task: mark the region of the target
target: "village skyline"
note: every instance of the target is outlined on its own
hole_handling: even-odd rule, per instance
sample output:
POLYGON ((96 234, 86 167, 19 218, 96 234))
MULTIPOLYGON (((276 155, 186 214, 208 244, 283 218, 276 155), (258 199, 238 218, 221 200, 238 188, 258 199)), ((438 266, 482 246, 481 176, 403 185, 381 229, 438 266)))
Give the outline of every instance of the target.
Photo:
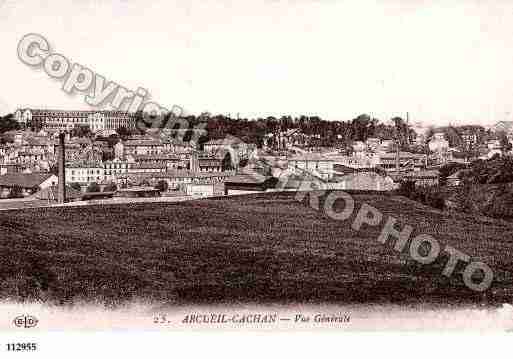
MULTIPOLYGON (((504 119, 495 121, 452 121, 448 120, 447 122, 431 121, 424 119, 416 119, 413 113, 408 112, 400 113, 398 112, 391 116, 386 118, 380 117, 369 111, 363 111, 356 113, 346 118, 325 118, 315 113, 281 113, 265 114, 250 116, 245 116, 240 112, 222 112, 212 113, 208 111, 196 112, 190 112, 184 109, 180 109, 183 111, 178 117, 214 117, 221 116, 235 120, 246 120, 250 121, 265 120, 272 118, 278 119, 288 117, 294 119, 298 119, 302 117, 318 118, 324 121, 333 122, 350 122, 360 116, 367 116, 378 121, 383 124, 389 125, 393 125, 393 118, 399 118, 409 121, 409 127, 426 130, 430 128, 435 128, 450 126, 480 126, 486 129, 490 129, 502 122, 513 122, 513 116, 504 116, 504 119)), ((30 109, 34 109, 48 111, 72 111, 89 112, 93 113, 98 112, 115 112, 136 113, 125 109, 120 110, 109 107, 105 107, 81 106, 68 108, 57 106, 44 106, 18 105, 13 107, 13 111, 0 111, 0 118, 15 114, 17 110, 30 109)))

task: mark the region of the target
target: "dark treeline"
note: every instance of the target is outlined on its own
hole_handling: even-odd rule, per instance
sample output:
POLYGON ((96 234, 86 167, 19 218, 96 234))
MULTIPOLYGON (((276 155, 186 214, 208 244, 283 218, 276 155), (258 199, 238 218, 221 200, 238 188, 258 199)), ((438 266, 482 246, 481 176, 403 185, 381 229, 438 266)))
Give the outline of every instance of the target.
POLYGON ((409 128, 402 118, 396 117, 392 119, 393 125, 387 125, 366 114, 362 114, 350 121, 330 121, 324 120, 317 116, 301 116, 297 117, 287 116, 252 119, 240 118, 236 119, 222 115, 209 116, 205 115, 199 116, 190 116, 182 117, 189 123, 190 129, 202 123, 207 123, 207 136, 204 140, 224 138, 227 134, 235 136, 246 142, 262 145, 266 134, 272 134, 276 136, 281 133, 291 130, 297 130, 309 138, 305 144, 312 146, 341 146, 348 145, 355 141, 365 141, 369 138, 376 137, 383 139, 398 139, 403 146, 409 143, 415 136, 415 132, 409 128))

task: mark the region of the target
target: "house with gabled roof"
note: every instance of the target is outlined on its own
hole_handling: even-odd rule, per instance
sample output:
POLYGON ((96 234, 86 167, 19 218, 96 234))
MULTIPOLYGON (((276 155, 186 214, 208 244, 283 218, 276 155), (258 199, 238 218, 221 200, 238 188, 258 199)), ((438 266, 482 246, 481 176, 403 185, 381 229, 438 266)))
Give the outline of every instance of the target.
POLYGON ((34 173, 11 173, 0 176, 0 198, 6 198, 14 195, 24 197, 31 195, 41 190, 49 187, 58 183, 58 178, 55 174, 43 172, 38 172, 34 173))

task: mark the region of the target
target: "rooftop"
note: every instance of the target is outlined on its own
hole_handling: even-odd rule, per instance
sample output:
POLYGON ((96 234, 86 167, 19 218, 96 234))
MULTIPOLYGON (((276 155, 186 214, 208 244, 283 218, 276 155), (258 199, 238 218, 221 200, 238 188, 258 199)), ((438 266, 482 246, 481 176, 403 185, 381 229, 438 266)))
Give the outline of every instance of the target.
POLYGON ((233 172, 197 172, 186 170, 177 170, 175 171, 171 171, 156 173, 137 173, 129 174, 120 177, 134 177, 157 178, 199 178, 222 177, 226 177, 233 176, 233 172))
POLYGON ((205 145, 227 145, 240 144, 244 144, 244 141, 234 136, 230 135, 229 135, 224 138, 220 139, 213 139, 205 143, 205 145))
POLYGON ((160 146, 163 144, 162 141, 153 139, 130 139, 122 143, 126 146, 160 146))
POLYGON ((160 163, 139 163, 135 164, 131 164, 130 168, 133 169, 163 169, 167 168, 166 164, 160 163))

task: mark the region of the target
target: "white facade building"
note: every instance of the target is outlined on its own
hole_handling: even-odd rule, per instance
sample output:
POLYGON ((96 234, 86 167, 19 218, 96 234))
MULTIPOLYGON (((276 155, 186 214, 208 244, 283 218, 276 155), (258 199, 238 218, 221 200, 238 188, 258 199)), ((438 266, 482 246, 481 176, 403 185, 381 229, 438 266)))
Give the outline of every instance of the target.
POLYGON ((15 113, 15 117, 16 121, 25 126, 30 125, 34 127, 50 131, 69 131, 74 128, 80 126, 89 126, 92 132, 113 132, 120 127, 125 127, 128 129, 132 129, 136 127, 135 114, 121 111, 79 111, 57 110, 27 109, 18 109, 15 113))
POLYGON ((66 181, 69 183, 73 183, 88 184, 94 182, 98 183, 102 182, 105 178, 105 170, 102 164, 98 162, 78 162, 74 163, 67 163, 65 171, 66 181))

